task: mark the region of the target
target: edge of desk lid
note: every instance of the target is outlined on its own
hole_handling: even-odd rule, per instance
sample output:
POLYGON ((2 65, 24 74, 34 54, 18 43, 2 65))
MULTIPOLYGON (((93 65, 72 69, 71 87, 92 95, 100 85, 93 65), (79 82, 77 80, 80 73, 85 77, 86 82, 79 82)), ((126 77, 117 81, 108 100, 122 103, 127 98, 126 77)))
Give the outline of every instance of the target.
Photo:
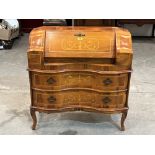
POLYGON ((116 56, 116 51, 120 51, 120 47, 126 50, 131 50, 131 36, 129 32, 125 29, 122 29, 114 27, 79 27, 57 26, 44 26, 32 30, 30 34, 29 45, 30 43, 29 50, 30 51, 43 51, 44 53, 44 57, 66 57, 85 58, 83 57, 92 58, 115 58, 116 56), (122 40, 123 42, 120 41, 122 40))

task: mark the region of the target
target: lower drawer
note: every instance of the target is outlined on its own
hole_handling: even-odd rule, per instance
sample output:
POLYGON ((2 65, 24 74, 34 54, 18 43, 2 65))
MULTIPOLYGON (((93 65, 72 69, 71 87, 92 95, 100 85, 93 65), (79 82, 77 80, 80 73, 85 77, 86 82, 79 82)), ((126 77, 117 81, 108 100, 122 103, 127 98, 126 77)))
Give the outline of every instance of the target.
POLYGON ((57 92, 46 92, 33 90, 33 106, 39 107, 50 108, 61 108, 73 106, 88 106, 96 108, 122 108, 125 106, 126 100, 126 92, 112 93, 100 93, 95 91, 83 90, 68 90, 57 92))

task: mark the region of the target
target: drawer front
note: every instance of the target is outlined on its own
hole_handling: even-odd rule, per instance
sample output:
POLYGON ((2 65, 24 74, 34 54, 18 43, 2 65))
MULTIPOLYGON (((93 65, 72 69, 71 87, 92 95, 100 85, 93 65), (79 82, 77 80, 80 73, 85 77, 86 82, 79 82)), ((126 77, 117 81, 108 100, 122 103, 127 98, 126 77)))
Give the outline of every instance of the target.
POLYGON ((33 73, 32 76, 32 86, 35 88, 44 89, 51 90, 49 89, 58 90, 68 88, 88 88, 101 90, 106 91, 118 90, 122 90, 126 89, 128 81, 128 74, 112 75, 104 75, 92 73, 80 72, 68 72, 64 73, 49 74, 37 73, 33 73))
POLYGON ((49 92, 33 91, 34 106, 48 108, 61 108, 73 106, 85 106, 97 108, 122 108, 125 106, 126 98, 126 92, 116 93, 110 93, 104 94, 106 93, 100 93, 92 91, 76 90, 67 90, 69 91, 55 92, 49 92))

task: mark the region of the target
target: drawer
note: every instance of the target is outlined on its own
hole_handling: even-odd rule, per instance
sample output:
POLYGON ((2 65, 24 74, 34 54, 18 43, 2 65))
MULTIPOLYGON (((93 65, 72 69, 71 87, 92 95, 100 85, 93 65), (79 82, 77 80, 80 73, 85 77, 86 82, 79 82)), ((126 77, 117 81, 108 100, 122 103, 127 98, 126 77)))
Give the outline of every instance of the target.
POLYGON ((55 73, 51 74, 47 73, 41 73, 33 72, 32 75, 32 87, 40 89, 55 90, 57 90, 69 88, 88 88, 101 90, 105 91, 122 90, 126 89, 127 87, 128 79, 128 75, 127 73, 123 74, 111 75, 105 75, 96 73, 88 72, 71 72, 55 73))
POLYGON ((33 94, 34 103, 33 101, 34 106, 48 108, 61 108, 73 106, 76 107, 83 107, 85 106, 95 108, 122 108, 125 106, 126 100, 126 92, 112 93, 101 93, 94 91, 76 90, 69 90, 57 92, 49 92, 35 91, 34 89, 33 94))

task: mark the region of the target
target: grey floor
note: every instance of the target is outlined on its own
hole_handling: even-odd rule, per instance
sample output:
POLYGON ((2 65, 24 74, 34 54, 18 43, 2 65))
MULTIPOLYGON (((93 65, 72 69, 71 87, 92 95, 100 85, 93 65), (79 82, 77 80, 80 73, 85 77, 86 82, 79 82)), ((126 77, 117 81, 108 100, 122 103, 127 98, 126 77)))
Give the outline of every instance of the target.
POLYGON ((42 114, 38 115, 38 123, 37 130, 33 131, 32 132, 31 127, 32 121, 29 113, 30 99, 29 87, 28 74, 26 70, 27 66, 27 58, 26 54, 28 46, 28 35, 26 34, 20 38, 21 39, 16 40, 12 49, 10 50, 0 50, 0 134, 35 134, 33 135, 42 134, 70 134, 74 135, 78 134, 83 135, 89 134, 93 135, 120 134, 155 134, 155 40, 151 39, 141 39, 133 40, 134 57, 133 64, 133 69, 134 71, 132 75, 129 102, 130 109, 125 123, 126 125, 126 131, 123 132, 118 129, 120 119, 120 115, 112 115, 114 116, 93 113, 81 112, 72 112, 49 114, 50 115, 42 114))

